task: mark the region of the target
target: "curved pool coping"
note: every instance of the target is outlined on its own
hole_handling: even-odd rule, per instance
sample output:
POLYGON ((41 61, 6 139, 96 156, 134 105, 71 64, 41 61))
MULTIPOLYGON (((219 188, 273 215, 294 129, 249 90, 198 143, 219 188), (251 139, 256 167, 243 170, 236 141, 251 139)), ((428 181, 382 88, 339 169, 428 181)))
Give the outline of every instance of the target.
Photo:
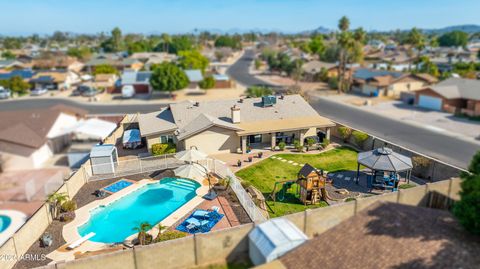
MULTIPOLYGON (((100 206, 106 206, 131 193, 132 193, 149 184, 154 184, 160 182, 157 180, 147 179, 143 179, 109 196, 99 200, 96 200, 80 208, 75 211, 75 219, 63 226, 62 236, 68 245, 82 237, 78 231, 78 227, 86 223, 90 218, 90 212, 100 206)), ((197 180, 193 180, 200 184, 196 191, 196 196, 189 200, 189 201, 173 212, 161 221, 162 225, 166 226, 170 226, 186 215, 203 201, 202 197, 208 193, 208 182, 201 182, 197 180)), ((101 243, 88 240, 78 247, 71 251, 55 251, 47 255, 47 257, 55 261, 60 260, 74 260, 73 252, 77 252, 92 251, 104 249, 113 244, 110 243, 101 243)), ((158 233, 157 223, 155 223, 154 227, 149 231, 152 235, 158 233)), ((132 235, 126 238, 130 239, 137 233, 132 233, 132 235)))
POLYGON ((4 231, 0 232, 0 246, 4 244, 16 231, 20 229, 25 222, 26 222, 28 217, 25 213, 15 210, 0 210, 0 215, 4 215, 9 217, 11 219, 11 223, 10 224, 4 231))

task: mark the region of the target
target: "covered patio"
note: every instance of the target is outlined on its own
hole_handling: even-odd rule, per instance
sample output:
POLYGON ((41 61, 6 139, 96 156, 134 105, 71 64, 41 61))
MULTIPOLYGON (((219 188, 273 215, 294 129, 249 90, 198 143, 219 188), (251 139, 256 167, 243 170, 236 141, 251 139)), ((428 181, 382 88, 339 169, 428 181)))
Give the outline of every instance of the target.
POLYGON ((330 129, 336 125, 326 118, 318 117, 307 117, 307 118, 283 120, 266 121, 250 123, 240 123, 239 126, 242 130, 237 132, 241 142, 241 152, 246 153, 249 148, 274 150, 280 142, 284 142, 288 145, 293 145, 294 141, 299 140, 300 145, 304 146, 304 141, 306 137, 316 136, 320 131, 326 139, 330 139, 330 129))
POLYGON ((411 158, 408 157, 395 152, 391 148, 382 147, 366 152, 359 153, 358 156, 357 174, 355 180, 357 184, 359 183, 360 171, 360 166, 362 165, 366 167, 370 170, 367 174, 367 185, 369 188, 392 189, 393 192, 398 189, 398 186, 402 173, 405 180, 409 184, 411 176, 411 172, 413 168, 411 158))

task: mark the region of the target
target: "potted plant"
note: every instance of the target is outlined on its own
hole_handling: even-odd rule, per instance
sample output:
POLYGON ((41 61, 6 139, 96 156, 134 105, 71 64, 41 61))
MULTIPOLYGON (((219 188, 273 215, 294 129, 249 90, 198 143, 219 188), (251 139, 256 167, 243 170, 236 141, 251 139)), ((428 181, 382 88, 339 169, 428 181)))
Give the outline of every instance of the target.
POLYGON ((258 158, 262 158, 263 156, 263 152, 258 152, 258 158))
POLYGON ((248 156, 248 161, 251 162, 253 161, 253 156, 248 156))
POLYGON ((237 160, 237 166, 240 167, 241 167, 242 163, 242 161, 241 160, 237 160))

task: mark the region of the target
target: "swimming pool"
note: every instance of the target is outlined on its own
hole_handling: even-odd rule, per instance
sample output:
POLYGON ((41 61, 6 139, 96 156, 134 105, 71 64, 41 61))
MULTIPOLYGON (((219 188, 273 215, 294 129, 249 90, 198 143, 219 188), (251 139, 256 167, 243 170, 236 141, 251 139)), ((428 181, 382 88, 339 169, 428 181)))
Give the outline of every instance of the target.
POLYGON ((147 222, 154 226, 196 196, 196 191, 201 185, 194 181, 186 179, 166 178, 156 183, 148 184, 123 197, 122 197, 108 205, 98 207, 90 211, 90 219, 84 224, 78 227, 78 232, 82 237, 93 231, 96 235, 89 240, 102 243, 110 243, 123 242, 126 238, 135 233, 133 229, 143 222, 147 222))
POLYGON ((119 191, 133 184, 134 183, 126 180, 120 180, 104 188, 103 189, 111 193, 114 193, 119 191))
POLYGON ((10 226, 11 222, 11 218, 8 216, 4 215, 0 215, 0 233, 4 231, 10 226))

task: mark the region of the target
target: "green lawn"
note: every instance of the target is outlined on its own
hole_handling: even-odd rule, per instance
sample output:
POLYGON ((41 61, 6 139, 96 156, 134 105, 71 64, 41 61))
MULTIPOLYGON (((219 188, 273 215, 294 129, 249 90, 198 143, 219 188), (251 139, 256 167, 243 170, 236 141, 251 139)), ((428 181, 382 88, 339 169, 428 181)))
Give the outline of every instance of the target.
MULTIPOLYGON (((273 189, 275 182, 289 180, 296 180, 297 174, 301 167, 292 165, 275 159, 268 158, 258 163, 237 172, 236 175, 245 181, 250 183, 262 192, 267 200, 267 204, 276 212, 270 212, 270 216, 274 217, 301 211, 307 208, 312 208, 326 206, 326 203, 310 206, 303 206, 295 195, 297 187, 295 183, 285 196, 285 200, 281 202, 277 200, 275 204, 267 198, 273 189)), ((277 156, 287 160, 291 160, 298 163, 307 163, 319 169, 323 169, 330 172, 342 170, 356 170, 357 166, 357 152, 352 149, 343 147, 318 154, 278 154, 277 156)), ((281 188, 281 184, 276 186, 281 188)))

